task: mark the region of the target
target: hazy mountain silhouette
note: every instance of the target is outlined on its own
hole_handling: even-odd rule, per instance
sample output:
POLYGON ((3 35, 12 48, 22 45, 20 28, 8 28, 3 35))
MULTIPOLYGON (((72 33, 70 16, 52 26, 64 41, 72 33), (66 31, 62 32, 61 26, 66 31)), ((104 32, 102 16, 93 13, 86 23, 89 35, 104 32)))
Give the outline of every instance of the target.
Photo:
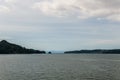
POLYGON ((5 40, 2 40, 0 43, 0 54, 23 54, 21 53, 26 54, 30 53, 28 54, 37 53, 45 53, 45 51, 41 51, 32 49, 28 49, 19 45, 10 43, 5 40))

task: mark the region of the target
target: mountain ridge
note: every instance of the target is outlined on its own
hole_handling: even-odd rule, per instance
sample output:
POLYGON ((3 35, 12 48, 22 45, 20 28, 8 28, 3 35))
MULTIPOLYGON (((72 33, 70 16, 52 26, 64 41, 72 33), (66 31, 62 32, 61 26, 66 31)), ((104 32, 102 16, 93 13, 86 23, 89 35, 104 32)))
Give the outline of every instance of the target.
POLYGON ((67 51, 63 52, 66 54, 86 54, 84 53, 88 54, 86 53, 91 54, 120 54, 120 49, 95 49, 91 50, 81 50, 67 51))
POLYGON ((11 43, 9 43, 9 42, 5 40, 1 40, 0 43, 0 54, 28 54, 39 53, 43 54, 47 52, 43 51, 31 49, 28 49, 19 45, 11 43))

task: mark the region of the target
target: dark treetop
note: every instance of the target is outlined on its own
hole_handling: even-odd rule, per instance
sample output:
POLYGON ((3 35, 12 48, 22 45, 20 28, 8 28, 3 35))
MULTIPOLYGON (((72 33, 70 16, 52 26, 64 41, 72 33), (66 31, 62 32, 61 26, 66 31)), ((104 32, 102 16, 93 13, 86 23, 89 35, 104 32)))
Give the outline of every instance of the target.
POLYGON ((41 51, 32 49, 28 49, 19 45, 13 44, 6 41, 7 40, 2 40, 0 43, 0 54, 27 54, 40 53, 42 54, 43 53, 44 55, 45 51, 41 51))

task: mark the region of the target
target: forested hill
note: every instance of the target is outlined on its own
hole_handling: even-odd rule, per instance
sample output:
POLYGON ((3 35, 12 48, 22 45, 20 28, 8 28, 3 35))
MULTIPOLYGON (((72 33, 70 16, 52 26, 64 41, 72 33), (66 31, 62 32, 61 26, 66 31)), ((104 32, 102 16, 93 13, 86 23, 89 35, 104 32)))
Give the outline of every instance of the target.
POLYGON ((69 51, 63 52, 66 54, 72 54, 70 53, 75 54, 83 54, 87 53, 92 54, 120 54, 120 49, 111 49, 107 50, 103 49, 97 49, 93 50, 81 50, 69 51))
POLYGON ((37 53, 44 54, 46 52, 44 51, 36 50, 32 49, 28 49, 19 45, 10 43, 5 40, 2 40, 0 43, 0 54, 30 54, 37 53))

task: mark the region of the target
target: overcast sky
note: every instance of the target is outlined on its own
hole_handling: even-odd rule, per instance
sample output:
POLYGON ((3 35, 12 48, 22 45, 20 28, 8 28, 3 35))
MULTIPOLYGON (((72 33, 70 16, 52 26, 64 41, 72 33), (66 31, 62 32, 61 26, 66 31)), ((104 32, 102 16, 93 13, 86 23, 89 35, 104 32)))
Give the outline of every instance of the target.
POLYGON ((5 39, 11 42, 19 44, 29 48, 32 48, 46 50, 71 50, 90 49, 97 49, 99 48, 104 49, 109 49, 120 48, 120 0, 0 0, 0 40, 5 39))

